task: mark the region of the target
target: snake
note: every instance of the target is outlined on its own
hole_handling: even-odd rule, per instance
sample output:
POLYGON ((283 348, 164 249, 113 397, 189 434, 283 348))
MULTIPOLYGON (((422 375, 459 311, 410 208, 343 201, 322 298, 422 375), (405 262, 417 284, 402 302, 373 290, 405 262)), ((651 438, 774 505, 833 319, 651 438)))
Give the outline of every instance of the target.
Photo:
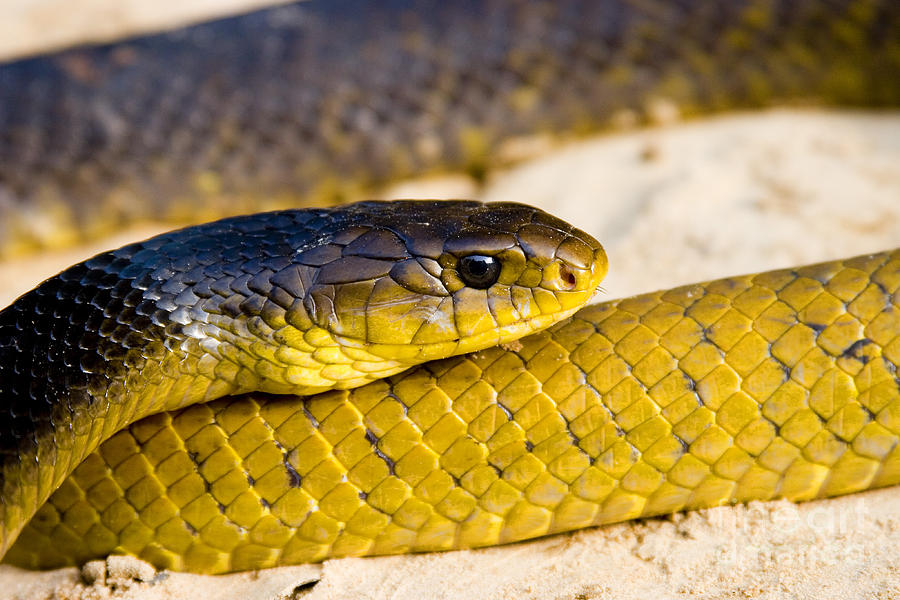
MULTIPOLYGON (((330 209, 304 209, 231 218, 162 235, 94 257, 47 280, 0 312, 0 376, 4 426, 0 439, 0 527, 4 551, 54 488, 112 433, 147 415, 248 392, 311 394, 360 386, 423 362, 506 343, 570 316, 593 296, 608 267, 603 247, 590 236, 537 209, 513 203, 399 201, 361 203, 330 209)), ((297 448, 285 445, 279 455, 282 480, 298 490, 316 480, 290 456, 297 448)), ((199 459, 205 472, 220 460, 199 459)), ((229 501, 233 511, 243 511, 242 504, 229 501)))
MULTIPOLYGON (((896 484, 900 478, 900 250, 720 280, 580 308, 592 298, 608 266, 601 245, 585 233, 529 206, 462 202, 354 203, 336 208, 278 210, 191 227, 99 255, 50 279, 0 313, 2 546, 5 561, 34 569, 76 564, 112 553, 134 554, 163 569, 218 573, 346 557, 478 547, 676 511, 773 498, 801 501, 896 484)), ((0 108, 0 190, 11 206, 47 209, 79 237, 107 216, 116 226, 155 212, 217 212, 346 199, 349 189, 432 168, 465 168, 477 176, 509 137, 546 126, 589 129, 639 98, 666 92, 698 110, 764 103, 802 88, 835 102, 893 103, 896 83, 877 75, 895 66, 888 31, 897 17, 894 3, 837 2, 825 12, 800 3, 722 3, 704 11, 692 3, 457 3, 396 2, 377 20, 357 2, 303 4, 123 43, 0 66, 0 108), (693 37, 667 61, 673 35, 708 28, 725 36, 693 37), (257 40, 260 63, 239 58, 229 40, 257 40), (769 24, 781 28, 783 46, 754 53, 769 24), (324 23, 354 41, 345 47, 315 36, 324 23), (839 42, 810 34, 810 23, 832 25, 839 42), (287 151, 251 176, 252 158, 287 151), (352 69, 345 60, 364 48, 375 57, 352 69), (128 86, 135 74, 156 74, 158 85, 128 86), (231 95, 235 81, 273 93, 231 95), (460 63, 485 68, 459 84, 460 63), (187 65, 181 77, 164 77, 171 62, 187 65), (569 105, 543 92, 576 93, 569 105), (734 86, 718 97, 713 78, 734 86), (424 117, 448 113, 440 129, 424 117), (483 33, 477 47, 462 32, 483 33), (370 67, 401 64, 402 73, 370 67), (840 55, 853 47, 852 69, 840 55)), ((19 229, 13 212, 2 235, 6 249, 49 243, 19 229)))
POLYGON ((353 204, 342 208, 264 213, 183 229, 97 256, 44 282, 0 313, 0 378, 4 399, 2 523, 7 562, 32 568, 76 564, 111 553, 129 553, 169 569, 216 573, 351 556, 476 547, 679 510, 778 497, 807 500, 900 483, 900 250, 800 268, 721 280, 584 308, 608 269, 602 245, 558 219, 524 205, 409 201, 353 204), (411 364, 468 351, 406 370, 411 364))

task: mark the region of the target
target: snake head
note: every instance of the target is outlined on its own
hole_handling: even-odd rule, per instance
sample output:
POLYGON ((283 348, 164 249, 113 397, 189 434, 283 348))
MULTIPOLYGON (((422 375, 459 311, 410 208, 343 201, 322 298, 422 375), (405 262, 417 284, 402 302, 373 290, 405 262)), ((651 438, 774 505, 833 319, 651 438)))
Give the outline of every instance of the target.
MULTIPOLYGON (((398 201, 360 203, 327 209, 300 209, 234 217, 167 233, 96 256, 48 281, 34 294, 55 294, 58 286, 77 287, 89 308, 72 310, 91 325, 85 334, 93 340, 95 326, 106 346, 79 359, 82 372, 96 373, 98 385, 105 385, 111 356, 125 366, 144 365, 143 379, 181 377, 202 377, 210 386, 195 386, 164 408, 186 405, 200 398, 249 391, 302 394, 355 387, 429 360, 485 349, 547 327, 571 315, 591 298, 608 267, 605 253, 597 241, 568 224, 533 207, 509 203, 484 204, 471 201, 398 201)), ((97 341, 85 340, 84 347, 97 346, 97 341)))
POLYGON ((484 204, 470 201, 399 201, 391 202, 363 202, 329 212, 333 218, 319 227, 320 237, 311 247, 300 250, 294 260, 303 295, 302 310, 289 311, 287 322, 304 331, 304 342, 318 347, 311 351, 330 363, 319 373, 338 382, 335 387, 353 386, 361 375, 373 379, 425 361, 483 349, 543 329, 571 315, 591 298, 607 270, 606 254, 600 244, 587 234, 538 209, 515 203, 484 204))

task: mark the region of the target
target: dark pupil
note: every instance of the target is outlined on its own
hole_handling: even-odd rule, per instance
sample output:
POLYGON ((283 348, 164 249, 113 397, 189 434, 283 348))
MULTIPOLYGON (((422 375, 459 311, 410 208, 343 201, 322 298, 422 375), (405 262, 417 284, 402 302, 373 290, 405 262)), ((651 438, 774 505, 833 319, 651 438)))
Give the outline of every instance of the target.
POLYGON ((467 286, 480 289, 484 289, 489 287, 496 282, 500 272, 500 264, 496 257, 480 255, 470 255, 461 258, 458 267, 458 271, 462 280, 467 286))

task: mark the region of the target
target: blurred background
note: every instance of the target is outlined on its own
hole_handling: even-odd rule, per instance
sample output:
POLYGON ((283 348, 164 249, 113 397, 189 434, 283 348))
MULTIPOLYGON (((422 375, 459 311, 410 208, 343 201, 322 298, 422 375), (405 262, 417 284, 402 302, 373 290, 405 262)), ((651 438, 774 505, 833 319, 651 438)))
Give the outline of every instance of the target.
POLYGON ((254 8, 274 5, 288 1, 266 0, 158 0, 151 2, 135 0, 4 0, 2 7, 2 18, 0 22, 0 61, 44 53, 82 43, 101 43, 143 33, 148 33, 248 11, 254 8))
POLYGON ((247 211, 344 202, 371 197, 464 197, 530 202, 571 220, 605 242, 613 262, 607 289, 611 297, 713 277, 883 249, 900 243, 900 116, 900 5, 886 0, 769 2, 649 3, 632 0, 540 2, 403 0, 278 3, 251 0, 111 1, 9 0, 0 12, 0 165, 0 304, 5 304, 43 278, 96 252, 176 226, 247 211))

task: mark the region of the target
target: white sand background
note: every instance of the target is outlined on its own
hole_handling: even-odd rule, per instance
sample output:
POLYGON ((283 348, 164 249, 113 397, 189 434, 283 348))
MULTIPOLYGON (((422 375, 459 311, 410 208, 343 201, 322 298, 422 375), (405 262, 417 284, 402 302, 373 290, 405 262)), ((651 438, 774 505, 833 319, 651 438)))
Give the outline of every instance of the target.
MULTIPOLYGON (((471 197, 532 203, 558 214, 605 242, 612 266, 605 287, 610 298, 722 276, 849 256, 900 246, 900 111, 880 114, 807 110, 776 110, 761 113, 733 115, 599 137, 565 145, 493 177, 483 189, 461 176, 402 183, 384 191, 381 197, 471 197)), ((218 577, 146 572, 128 561, 112 560, 104 582, 94 564, 89 585, 76 568, 37 574, 0 566, 0 598, 268 599, 283 598, 506 598, 595 599, 682 598, 900 598, 900 488, 892 488, 796 506, 783 501, 720 508, 593 529, 502 547, 437 554, 329 561, 322 564, 218 577)), ((88 255, 157 232, 150 226, 93 245, 0 265, 0 307, 43 278, 88 255)), ((13 0, 14 4, 61 5, 58 0, 13 0)))
POLYGON ((29 56, 84 42, 105 42, 132 35, 157 31, 186 24, 248 11, 254 8, 288 2, 291 0, 1 0, 0 5, 0 59, 29 56))

